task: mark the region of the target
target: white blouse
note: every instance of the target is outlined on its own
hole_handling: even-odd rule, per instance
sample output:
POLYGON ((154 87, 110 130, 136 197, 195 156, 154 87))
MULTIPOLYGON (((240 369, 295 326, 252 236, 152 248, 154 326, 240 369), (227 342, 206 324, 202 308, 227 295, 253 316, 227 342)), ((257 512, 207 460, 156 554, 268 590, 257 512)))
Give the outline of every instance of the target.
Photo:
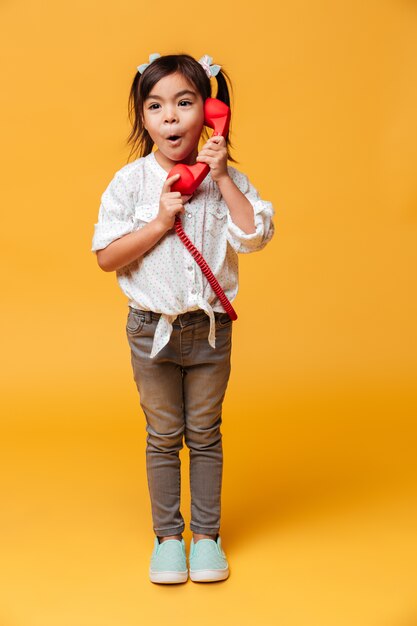
MULTIPOLYGON (((128 304, 134 308, 153 311, 161 314, 155 332, 151 355, 151 359, 168 343, 173 329, 172 324, 179 314, 203 308, 210 320, 208 343, 215 349, 215 319, 213 311, 224 312, 222 305, 199 266, 172 228, 144 255, 115 272, 121 289, 129 299, 128 304)), ((273 216, 275 212, 271 202, 263 200, 244 174, 228 165, 228 174, 253 206, 256 232, 248 234, 241 230, 232 220, 227 206, 216 183, 212 181, 210 172, 196 190, 190 200, 184 204, 185 213, 181 215, 183 229, 207 262, 230 302, 236 297, 238 290, 238 253, 251 253, 262 249, 271 239, 274 233, 273 216)), ((157 217, 162 186, 168 175, 152 153, 124 166, 116 173, 101 197, 98 220, 95 225, 91 251, 95 252, 106 247, 115 240, 146 225, 157 217)))

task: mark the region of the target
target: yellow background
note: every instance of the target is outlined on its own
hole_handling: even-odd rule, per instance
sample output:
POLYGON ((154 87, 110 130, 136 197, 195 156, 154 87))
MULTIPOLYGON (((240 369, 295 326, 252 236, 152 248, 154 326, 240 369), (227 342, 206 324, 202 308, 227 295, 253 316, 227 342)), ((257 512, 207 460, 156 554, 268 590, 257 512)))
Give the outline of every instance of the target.
MULTIPOLYGON (((1 171, 2 375, 0 567, 0 626, 129 626, 139 624, 247 624, 295 626, 414 626, 417 622, 416 386, 417 148, 417 2, 410 0, 371 0, 203 3, 80 1, 49 3, 16 0, 1 3, 1 171), (232 575, 224 583, 153 586, 147 575, 153 535, 145 468, 145 422, 134 383, 125 331, 127 302, 113 275, 100 271, 90 247, 101 195, 115 172, 127 162, 127 97, 137 67, 153 52, 210 55, 229 72, 233 82, 232 137, 237 165, 275 207, 276 236, 261 253, 240 256, 240 292, 234 304, 239 316, 233 335, 232 374, 223 409, 224 472, 221 532, 232 575)), ((189 545, 188 449, 181 450, 185 541, 189 545)))

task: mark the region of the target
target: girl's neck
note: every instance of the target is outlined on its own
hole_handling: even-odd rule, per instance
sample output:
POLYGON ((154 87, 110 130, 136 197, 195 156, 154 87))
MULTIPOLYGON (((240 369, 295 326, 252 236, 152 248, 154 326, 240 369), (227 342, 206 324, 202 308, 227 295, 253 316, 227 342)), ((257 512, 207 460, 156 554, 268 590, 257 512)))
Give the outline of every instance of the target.
POLYGON ((196 163, 196 158, 198 154, 198 147, 196 147, 188 156, 183 159, 177 161, 170 159, 158 149, 153 153, 156 159, 163 169, 165 169, 168 173, 176 164, 181 163, 188 165, 192 165, 196 163))

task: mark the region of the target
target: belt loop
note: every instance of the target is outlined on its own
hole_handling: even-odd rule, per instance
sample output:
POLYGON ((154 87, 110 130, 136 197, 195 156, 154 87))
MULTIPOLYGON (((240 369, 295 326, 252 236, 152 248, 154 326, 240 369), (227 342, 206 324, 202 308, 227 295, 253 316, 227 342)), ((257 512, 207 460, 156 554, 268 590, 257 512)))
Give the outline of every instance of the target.
POLYGON ((152 311, 144 311, 145 315, 145 319, 146 323, 151 323, 152 321, 152 311))

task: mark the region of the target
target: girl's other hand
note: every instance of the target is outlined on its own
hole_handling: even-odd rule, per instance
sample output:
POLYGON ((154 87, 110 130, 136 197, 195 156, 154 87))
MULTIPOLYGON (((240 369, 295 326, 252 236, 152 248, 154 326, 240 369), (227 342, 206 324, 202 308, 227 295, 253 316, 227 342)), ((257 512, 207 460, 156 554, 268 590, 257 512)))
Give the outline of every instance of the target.
POLYGON ((217 135, 209 138, 209 139, 199 152, 196 161, 199 162, 204 162, 208 164, 210 168, 212 180, 216 182, 225 177, 229 176, 227 168, 227 156, 226 139, 221 135, 217 135))
POLYGON ((171 187, 179 178, 180 174, 176 174, 166 179, 163 185, 159 205, 159 211, 157 216, 155 219, 162 224, 165 232, 173 228, 175 220, 175 216, 177 213, 182 214, 184 213, 184 203, 188 201, 192 195, 183 195, 178 191, 170 191, 171 187))

